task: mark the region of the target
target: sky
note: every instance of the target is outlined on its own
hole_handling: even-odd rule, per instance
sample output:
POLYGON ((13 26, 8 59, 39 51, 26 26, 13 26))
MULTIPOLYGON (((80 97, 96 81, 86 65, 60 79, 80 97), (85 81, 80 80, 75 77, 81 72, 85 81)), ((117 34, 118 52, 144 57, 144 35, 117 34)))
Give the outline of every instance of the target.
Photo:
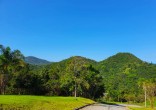
POLYGON ((12 50, 18 49, 26 56, 33 56, 51 61, 60 61, 64 59, 68 58, 72 56, 82 56, 99 61, 103 60, 119 52, 129 52, 135 55, 144 61, 156 63, 156 0, 0 0, 0 44, 11 47, 12 50))

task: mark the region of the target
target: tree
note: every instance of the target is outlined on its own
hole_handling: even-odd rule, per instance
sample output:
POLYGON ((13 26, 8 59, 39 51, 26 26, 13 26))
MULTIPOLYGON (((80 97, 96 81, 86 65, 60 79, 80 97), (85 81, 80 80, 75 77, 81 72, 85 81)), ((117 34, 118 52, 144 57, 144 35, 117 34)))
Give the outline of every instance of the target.
POLYGON ((55 65, 54 67, 50 67, 52 68, 46 70, 44 74, 43 72, 44 87, 47 95, 58 95, 56 96, 60 95, 61 92, 60 87, 60 80, 59 71, 60 71, 55 65))
POLYGON ((20 51, 18 50, 11 51, 10 47, 5 47, 2 45, 0 45, 0 90, 2 94, 5 94, 6 85, 7 85, 9 77, 9 75, 14 73, 19 70, 24 66, 23 58, 24 58, 20 51))
POLYGON ((86 86, 88 86, 88 83, 84 80, 82 76, 84 75, 83 72, 85 68, 86 70, 85 65, 86 64, 85 60, 84 60, 80 57, 73 57, 68 63, 68 65, 66 69, 66 73, 68 74, 65 74, 65 83, 67 82, 69 84, 68 82, 70 82, 70 85, 72 85, 70 89, 72 92, 74 89, 74 96, 77 97, 78 92, 78 88, 80 91, 81 87, 81 83, 82 84, 86 86))
POLYGON ((74 95, 75 97, 80 96, 90 98, 98 98, 102 94, 103 96, 104 89, 103 89, 104 87, 102 83, 102 78, 98 70, 97 70, 91 65, 94 65, 94 62, 91 61, 82 57, 71 57, 73 58, 69 59, 65 65, 66 65, 65 70, 62 71, 65 72, 61 74, 62 76, 60 80, 61 80, 61 88, 65 88, 65 91, 70 91, 67 93, 71 93, 67 95, 74 95))
POLYGON ((154 79, 147 79, 149 80, 145 79, 147 80, 143 79, 141 81, 140 79, 139 85, 141 85, 144 91, 145 99, 145 107, 147 107, 146 102, 147 104, 146 100, 148 99, 150 102, 151 108, 155 107, 154 106, 154 98, 156 90, 156 80, 154 79))

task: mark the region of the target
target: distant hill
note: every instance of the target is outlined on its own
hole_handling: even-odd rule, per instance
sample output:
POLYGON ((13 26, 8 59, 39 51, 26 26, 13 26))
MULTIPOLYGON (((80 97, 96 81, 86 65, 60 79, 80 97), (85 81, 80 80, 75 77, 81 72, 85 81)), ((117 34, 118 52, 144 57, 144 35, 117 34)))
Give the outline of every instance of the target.
POLYGON ((51 65, 47 67, 50 69, 51 68, 59 68, 61 70, 66 71, 64 69, 70 65, 72 61, 73 64, 74 62, 79 64, 80 66, 82 62, 83 64, 84 62, 84 64, 96 66, 97 64, 97 62, 93 60, 83 57, 79 56, 74 56, 63 60, 59 62, 57 62, 50 64, 51 65))
POLYGON ((130 53, 117 53, 117 54, 110 57, 100 62, 99 63, 100 66, 104 66, 104 65, 110 69, 118 69, 118 70, 124 67, 125 66, 129 66, 127 65, 134 64, 132 65, 137 64, 143 63, 143 61, 138 58, 134 55, 130 53))
POLYGON ((145 68, 148 67, 149 63, 145 62, 138 58, 134 55, 130 53, 117 53, 117 54, 110 57, 105 60, 102 61, 98 63, 98 67, 101 73, 106 77, 111 74, 113 75, 128 74, 126 75, 130 74, 141 75, 142 76, 143 74, 147 74, 147 72, 149 68, 145 68))
POLYGON ((50 64, 52 62, 42 59, 32 56, 27 56, 29 57, 25 57, 25 62, 33 65, 43 65, 50 64))
POLYGON ((69 62, 73 61, 80 62, 85 62, 87 64, 93 64, 91 65, 98 63, 94 60, 93 60, 80 56, 75 56, 71 57, 67 59, 61 61, 58 63, 69 62))

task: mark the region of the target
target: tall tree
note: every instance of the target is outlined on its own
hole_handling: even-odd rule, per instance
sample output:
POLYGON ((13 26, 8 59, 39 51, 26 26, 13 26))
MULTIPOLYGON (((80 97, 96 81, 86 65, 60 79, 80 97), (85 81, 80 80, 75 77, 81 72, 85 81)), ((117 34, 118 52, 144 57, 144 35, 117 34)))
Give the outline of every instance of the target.
POLYGON ((24 58, 20 51, 18 50, 11 51, 10 47, 5 47, 2 45, 0 45, 0 88, 1 94, 5 94, 5 92, 6 86, 8 82, 9 74, 14 73, 20 69, 24 66, 23 58, 24 58))
POLYGON ((93 61, 89 61, 89 60, 82 57, 71 57, 66 64, 66 67, 62 77, 61 78, 61 86, 62 88, 66 88, 66 91, 70 91, 70 94, 67 95, 74 95, 75 97, 80 96, 91 98, 93 98, 101 96, 101 91, 103 95, 103 85, 101 84, 102 80, 102 76, 101 78, 99 71, 95 69, 92 65, 93 64, 95 64, 91 62, 93 61))
POLYGON ((146 100, 148 99, 150 102, 151 108, 154 108, 154 98, 156 90, 156 80, 154 79, 147 79, 149 80, 145 79, 147 80, 143 79, 140 79, 139 83, 140 87, 141 85, 144 91, 145 99, 145 107, 147 106, 146 102, 147 104, 146 100))
POLYGON ((85 81, 82 76, 83 74, 84 76, 83 71, 85 68, 85 64, 86 62, 80 57, 73 57, 69 62, 67 67, 66 70, 67 74, 65 76, 67 80, 65 81, 71 82, 71 86, 72 85, 70 89, 72 90, 70 91, 74 90, 74 96, 77 97, 78 92, 78 88, 80 89, 81 87, 80 86, 82 83, 87 86, 88 85, 86 81, 85 81))

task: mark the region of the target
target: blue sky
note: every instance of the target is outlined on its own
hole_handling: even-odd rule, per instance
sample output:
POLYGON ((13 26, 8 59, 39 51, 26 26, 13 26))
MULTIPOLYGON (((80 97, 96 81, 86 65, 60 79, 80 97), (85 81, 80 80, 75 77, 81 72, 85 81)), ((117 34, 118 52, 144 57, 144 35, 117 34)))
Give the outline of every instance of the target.
POLYGON ((145 61, 152 62, 156 63, 156 0, 0 0, 0 44, 7 46, 9 46, 13 49, 19 49, 26 56, 34 56, 48 60, 53 61, 59 61, 68 57, 78 55, 90 58, 95 60, 100 61, 106 58, 119 52, 128 52, 132 53, 138 57, 145 61))

